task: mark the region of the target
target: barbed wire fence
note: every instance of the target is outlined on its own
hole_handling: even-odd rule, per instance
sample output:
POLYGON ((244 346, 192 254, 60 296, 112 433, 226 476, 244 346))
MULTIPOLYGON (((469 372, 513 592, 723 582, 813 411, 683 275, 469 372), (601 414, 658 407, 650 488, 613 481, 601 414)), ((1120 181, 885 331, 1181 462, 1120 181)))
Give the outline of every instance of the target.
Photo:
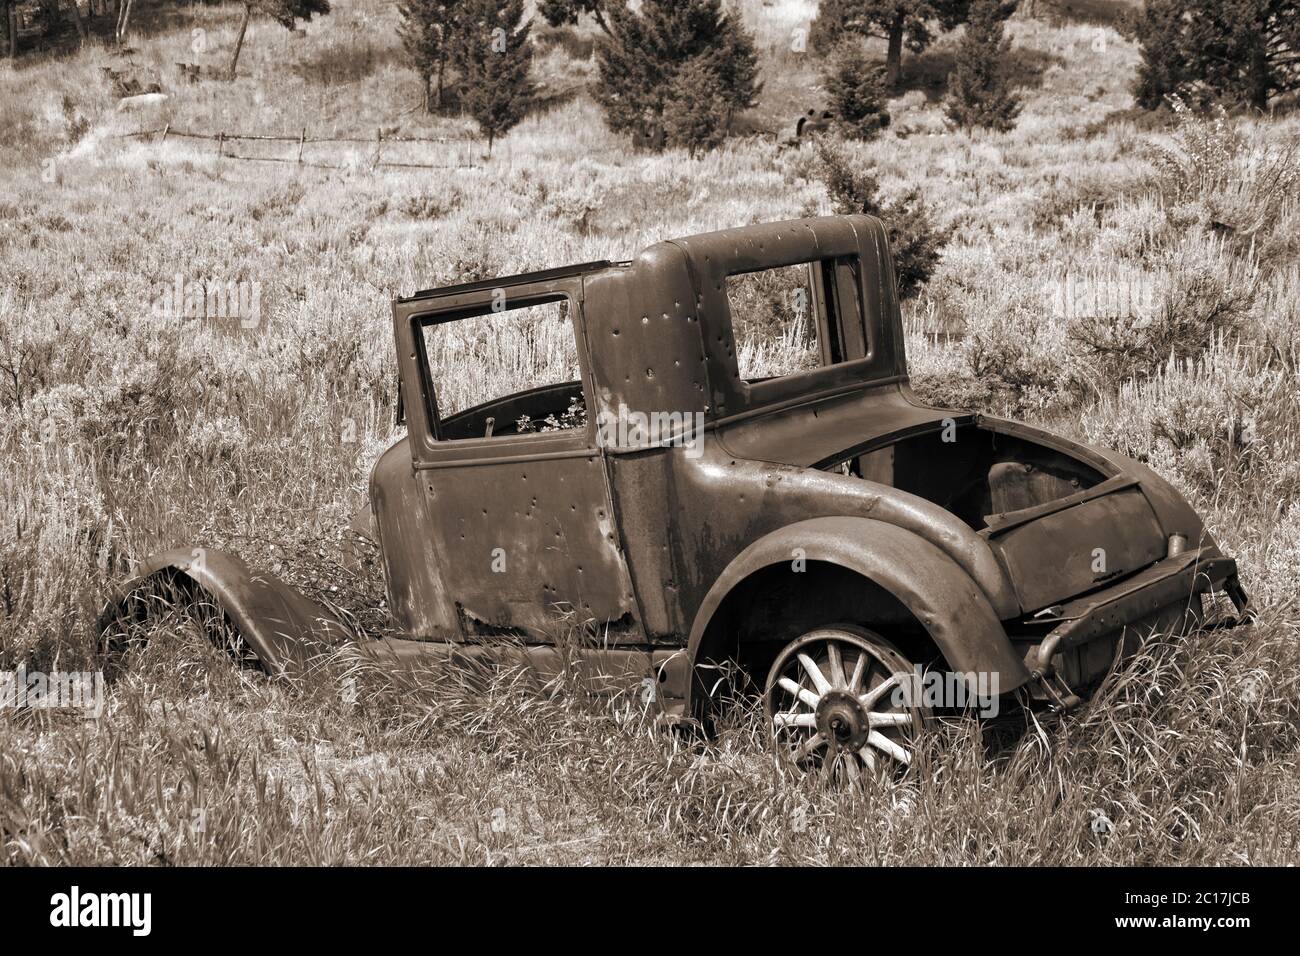
POLYGON ((224 131, 208 133, 174 129, 169 124, 159 128, 133 131, 114 135, 110 139, 146 139, 156 137, 152 142, 161 146, 169 137, 213 141, 217 143, 217 158, 243 161, 284 163, 308 167, 335 170, 347 170, 353 166, 304 159, 304 149, 311 144, 335 144, 370 145, 375 149, 368 162, 369 168, 438 169, 478 168, 478 163, 462 161, 438 164, 390 161, 383 158, 384 145, 423 143, 428 144, 458 144, 469 146, 472 140, 446 137, 387 136, 378 128, 374 138, 327 136, 308 136, 305 126, 297 136, 289 135, 255 134, 224 131), (229 151, 226 145, 243 141, 286 143, 297 146, 294 157, 276 156, 254 156, 229 151))

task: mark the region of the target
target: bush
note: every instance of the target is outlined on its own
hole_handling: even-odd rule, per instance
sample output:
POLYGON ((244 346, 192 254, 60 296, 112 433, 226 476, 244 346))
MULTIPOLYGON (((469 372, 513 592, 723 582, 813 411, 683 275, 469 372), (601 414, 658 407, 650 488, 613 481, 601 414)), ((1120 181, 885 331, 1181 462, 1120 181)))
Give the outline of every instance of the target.
POLYGON ((1236 335, 1250 312, 1256 278, 1254 268, 1236 261, 1222 250, 1221 245, 1209 239, 1203 246, 1192 245, 1176 265, 1151 315, 1132 312, 1122 315, 1093 315, 1071 321, 1068 333, 1076 355, 1105 388, 1126 381, 1148 377, 1170 360, 1185 361, 1206 352, 1219 337, 1236 335))
POLYGON ((848 42, 841 45, 828 61, 822 80, 838 123, 845 135, 855 139, 869 140, 890 124, 890 114, 885 108, 885 95, 883 71, 867 57, 860 45, 854 42, 848 42))
POLYGON ((879 182, 870 170, 854 171, 844 146, 822 140, 817 143, 818 174, 826 189, 836 212, 843 214, 862 212, 881 218, 886 227, 893 257, 899 294, 905 298, 915 295, 931 276, 939 260, 942 247, 951 239, 951 231, 938 228, 933 222, 928 207, 914 188, 893 203, 885 203, 878 194, 879 182))
POLYGON ((1174 221, 1205 226, 1234 237, 1246 248, 1260 244, 1288 224, 1286 214, 1300 199, 1300 139, 1294 135, 1280 144, 1254 142, 1219 108, 1197 113, 1178 97, 1170 99, 1178 122, 1171 143, 1151 145, 1147 152, 1156 170, 1159 188, 1174 221))
POLYGON ((1148 155, 1157 171, 1162 194, 1169 203, 1177 204, 1205 198, 1227 187, 1232 181, 1249 145, 1238 128, 1226 115, 1221 107, 1202 112, 1195 111, 1179 96, 1169 98, 1176 117, 1176 125, 1172 144, 1153 144, 1148 147, 1148 155))
POLYGON ((1003 22, 1014 8, 1014 4, 1006 4, 993 0, 977 0, 972 5, 965 33, 957 49, 957 64, 948 81, 948 95, 944 106, 948 119, 966 130, 981 127, 1005 132, 1013 127, 1022 105, 1011 91, 1006 66, 1011 46, 1009 38, 1004 37, 1003 22))
POLYGON ((1082 425, 1088 439, 1150 464, 1190 491, 1223 493, 1225 480, 1239 496, 1251 488, 1272 506, 1278 501, 1295 500, 1300 492, 1300 379, 1295 371, 1256 365, 1241 348, 1217 344, 1194 360, 1171 359, 1146 380, 1131 382, 1084 414, 1082 425))
POLYGON ((1002 413, 1018 417, 1033 413, 1042 413, 1061 404, 1071 393, 1071 382, 1061 367, 1066 351, 1060 329, 1053 323, 1044 321, 1033 303, 1011 300, 1000 303, 984 312, 967 316, 966 335, 963 346, 973 379, 989 391, 1002 413))
POLYGON ((665 144, 661 134, 671 121, 681 135, 699 142, 702 130, 707 128, 706 141, 718 137, 711 116, 717 112, 717 100, 724 104, 722 129, 728 128, 733 113, 753 106, 761 88, 756 50, 740 19, 724 10, 719 0, 644 0, 636 12, 621 6, 611 9, 612 35, 601 40, 597 49, 600 82, 594 93, 612 131, 628 133, 656 149, 665 144), (678 107, 707 92, 707 105, 684 118, 668 115, 671 102, 678 107), (688 79, 677 75, 688 68, 699 85, 687 93, 688 79))
POLYGON ((715 91, 715 80, 711 71, 701 60, 696 59, 683 66, 671 82, 665 95, 664 131, 668 145, 686 148, 693 158, 698 152, 716 148, 726 136, 730 110, 727 101, 715 91))

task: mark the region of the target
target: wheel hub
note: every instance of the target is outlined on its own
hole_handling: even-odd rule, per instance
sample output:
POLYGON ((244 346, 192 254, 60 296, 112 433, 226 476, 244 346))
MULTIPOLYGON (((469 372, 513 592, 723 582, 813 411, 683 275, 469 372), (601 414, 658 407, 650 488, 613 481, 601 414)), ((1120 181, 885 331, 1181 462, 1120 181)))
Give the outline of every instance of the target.
POLYGON ((818 730, 823 734, 833 749, 840 751, 856 751, 866 744, 870 729, 868 713, 856 696, 846 690, 832 689, 823 694, 816 708, 815 715, 818 730))

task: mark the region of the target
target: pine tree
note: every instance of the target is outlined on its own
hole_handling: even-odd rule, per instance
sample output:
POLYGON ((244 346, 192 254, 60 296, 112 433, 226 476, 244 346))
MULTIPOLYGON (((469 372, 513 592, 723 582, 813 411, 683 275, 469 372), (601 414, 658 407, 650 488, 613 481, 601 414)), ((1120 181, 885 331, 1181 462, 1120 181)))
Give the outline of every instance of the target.
POLYGON ((461 102, 488 141, 489 154, 496 139, 511 129, 523 119, 535 96, 535 87, 530 78, 533 52, 529 37, 532 21, 525 21, 523 0, 465 0, 462 21, 463 25, 455 59, 462 87, 461 102))
POLYGON ((716 148, 725 136, 729 105, 725 98, 714 88, 716 81, 713 73, 701 58, 696 58, 683 66, 677 73, 669 87, 665 97, 664 131, 668 145, 685 147, 693 158, 701 151, 716 148))
POLYGON ((838 125, 849 138, 865 140, 873 138, 890 123, 890 116, 885 107, 883 70, 868 58, 858 41, 848 40, 843 43, 827 61, 822 80, 838 125))
POLYGON ((966 19, 971 0, 821 0, 818 13, 812 24, 809 39, 814 49, 828 55, 850 36, 884 39, 886 43, 885 85, 889 89, 896 89, 901 78, 901 60, 904 47, 915 53, 921 53, 934 38, 932 30, 936 24, 943 30, 951 30, 966 19))
POLYGON ((1011 49, 1010 39, 1004 36, 1004 21, 1014 10, 1014 0, 973 0, 964 36, 958 46, 956 66, 948 80, 948 95, 943 106, 950 120, 966 130, 981 127, 1002 131, 1012 128, 1023 105, 1011 90, 1005 65, 1011 49))
POLYGON ((679 72, 690 63, 698 76, 709 81, 694 93, 717 99, 725 108, 718 120, 724 133, 736 111, 752 107, 761 88, 758 78, 758 62, 753 42, 740 23, 723 9, 720 0, 644 0, 638 13, 621 6, 610 9, 612 36, 600 42, 597 49, 600 82, 595 93, 612 130, 651 138, 655 129, 684 128, 681 121, 666 122, 666 110, 673 97, 673 86, 679 72))
POLYGON ((941 249, 952 239, 952 230, 939 227, 932 221, 930 210, 915 188, 891 203, 884 202, 879 195, 879 181, 870 169, 858 169, 844 145, 823 139, 817 142, 818 173, 836 212, 841 214, 864 213, 880 218, 886 229, 894 265, 896 282, 900 296, 906 298, 915 295, 931 277, 941 256, 941 249))
POLYGON ((1160 106, 1167 96, 1176 93, 1197 101, 1218 99, 1265 111, 1273 98, 1300 88, 1300 17, 1295 0, 1149 0, 1131 28, 1139 44, 1142 58, 1134 90, 1138 104, 1148 109, 1160 106))
POLYGON ((538 11, 552 27, 556 27, 567 24, 576 24, 582 14, 591 13, 600 29, 608 36, 611 32, 605 11, 610 4, 609 0, 539 0, 538 11))
POLYGON ((315 14, 329 14, 330 8, 328 0, 242 0, 243 12, 234 50, 228 69, 228 75, 231 80, 235 79, 237 62, 240 55, 248 24, 253 14, 258 13, 269 17, 288 29, 293 29, 297 20, 310 21, 315 14))
POLYGON ((443 106, 446 68, 457 41, 458 20, 463 0, 404 0, 398 8, 403 20, 399 27, 399 34, 410 63, 424 83, 424 108, 428 113, 443 106))

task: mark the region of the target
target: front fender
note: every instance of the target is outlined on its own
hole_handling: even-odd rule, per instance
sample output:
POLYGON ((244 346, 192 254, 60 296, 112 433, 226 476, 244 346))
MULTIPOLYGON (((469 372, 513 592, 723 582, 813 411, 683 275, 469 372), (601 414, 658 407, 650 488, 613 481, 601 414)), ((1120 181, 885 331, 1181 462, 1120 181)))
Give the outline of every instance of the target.
POLYGON ((821 517, 790 524, 757 540, 735 557, 709 590, 696 615, 688 642, 689 660, 693 663, 712 617, 732 589, 761 568, 789 562, 796 548, 810 561, 835 564, 859 573, 895 596, 925 628, 954 672, 997 674, 999 692, 1012 691, 1030 678, 1022 659, 1017 656, 987 597, 966 572, 941 550, 911 531, 875 519, 856 517, 821 517))
POLYGON ((355 639, 351 631, 336 615, 305 597, 294 588, 269 573, 254 571, 237 554, 196 547, 174 549, 152 555, 143 561, 134 577, 116 590, 99 618, 97 632, 100 637, 125 605, 132 592, 154 581, 181 575, 193 581, 226 615, 267 672, 275 676, 302 672, 321 651, 355 639))

